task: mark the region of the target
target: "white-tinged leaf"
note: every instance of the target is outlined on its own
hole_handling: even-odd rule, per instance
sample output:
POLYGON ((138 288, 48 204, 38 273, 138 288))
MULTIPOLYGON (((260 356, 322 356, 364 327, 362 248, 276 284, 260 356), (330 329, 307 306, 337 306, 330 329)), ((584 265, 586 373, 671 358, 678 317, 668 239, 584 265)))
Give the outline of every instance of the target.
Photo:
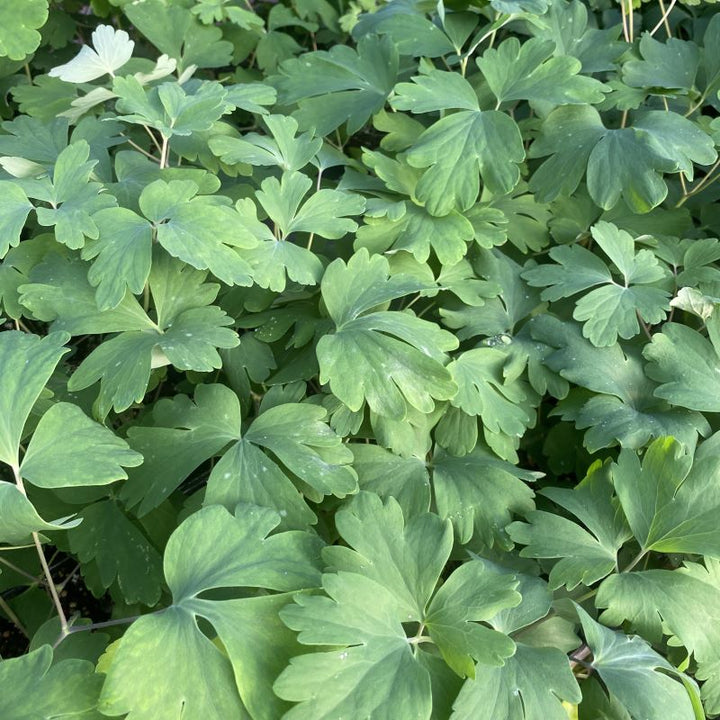
POLYGON ((52 77, 58 77, 65 82, 80 83, 90 82, 107 74, 114 76, 115 71, 127 63, 131 58, 135 42, 129 39, 127 32, 116 29, 109 25, 101 25, 92 33, 92 42, 94 49, 86 45, 82 47, 78 55, 69 62, 51 69, 48 74, 52 77))

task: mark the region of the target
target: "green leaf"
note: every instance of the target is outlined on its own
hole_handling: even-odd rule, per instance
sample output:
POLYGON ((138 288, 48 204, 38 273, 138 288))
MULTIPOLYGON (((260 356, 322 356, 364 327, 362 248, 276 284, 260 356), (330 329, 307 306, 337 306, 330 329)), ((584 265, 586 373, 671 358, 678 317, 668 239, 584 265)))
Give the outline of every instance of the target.
POLYGON ((300 171, 317 155, 322 146, 322 138, 314 137, 312 131, 297 135, 299 125, 294 118, 280 115, 267 115, 264 120, 273 138, 255 133, 248 133, 240 138, 227 136, 217 136, 210 139, 209 148, 225 163, 230 165, 245 163, 255 166, 277 166, 287 172, 300 171))
POLYGON ((405 203, 405 212, 398 221, 387 217, 376 219, 366 216, 365 223, 358 231, 355 247, 367 247, 377 251, 391 248, 395 251, 404 250, 412 253, 416 260, 422 263, 428 260, 432 248, 441 264, 445 266, 455 265, 461 261, 468 251, 468 243, 475 238, 473 226, 467 218, 455 210, 442 217, 435 217, 422 208, 410 203, 405 203))
POLYGON ((708 715, 716 714, 720 705, 720 685, 718 681, 720 665, 719 642, 718 634, 720 610, 718 602, 717 561, 706 557, 705 566, 691 563, 675 571, 653 570, 615 575, 609 578, 600 586, 596 600, 597 607, 606 608, 602 616, 603 622, 617 626, 627 621, 649 640, 657 642, 665 634, 671 633, 693 654, 698 666, 695 676, 704 681, 702 695, 708 715))
POLYGON ((597 623, 581 608, 576 606, 587 642, 594 656, 590 665, 599 675, 606 687, 628 710, 631 716, 657 720, 667 719, 669 711, 677 720, 700 720, 694 709, 695 699, 698 693, 694 682, 682 674, 639 637, 629 637, 623 633, 615 632, 597 623))
POLYGON ((207 271, 199 271, 171 257, 161 251, 157 251, 153 259, 152 268, 148 283, 157 315, 158 325, 162 328, 172 327, 174 320, 193 308, 204 307, 215 300, 220 286, 216 283, 205 282, 208 276, 207 271))
POLYGON ((215 121, 231 110, 232 106, 226 100, 227 92, 219 83, 209 81, 189 86, 190 92, 178 83, 166 82, 147 91, 134 76, 114 78, 113 92, 117 97, 117 119, 129 123, 145 125, 157 129, 165 139, 170 138, 175 135, 186 136, 196 132, 209 130, 215 121))
POLYGON ((19 448, 25 424, 34 405, 63 355, 69 351, 64 345, 70 337, 65 333, 57 332, 42 338, 16 331, 5 331, 0 334, 0 384, 0 461, 19 468, 19 448))
POLYGON ((280 515, 283 529, 304 529, 317 521, 315 513, 311 510, 302 494, 279 464, 275 461, 259 447, 243 439, 230 447, 214 467, 209 477, 204 501, 206 505, 218 504, 229 508, 234 507, 239 503, 248 503, 276 510, 280 515))
POLYGON ((635 250, 635 242, 630 234, 603 220, 592 227, 592 236, 621 276, 621 281, 616 281, 610 268, 595 254, 579 245, 558 246, 550 249, 550 256, 558 265, 543 264, 525 271, 522 275, 532 287, 548 287, 540 294, 543 300, 555 301, 589 290, 576 304, 573 316, 576 320, 584 321, 583 334, 596 346, 610 346, 616 342, 618 335, 626 340, 640 333, 639 317, 650 325, 658 323, 664 319, 669 308, 669 292, 652 286, 665 278, 666 272, 649 249, 635 250))
MULTIPOLYGON (((646 374, 639 353, 623 349, 618 344, 598 349, 581 336, 580 327, 564 323, 548 314, 533 319, 531 330, 534 339, 559 349, 544 357, 543 361, 548 367, 576 385, 591 391, 590 397, 584 400, 580 407, 567 413, 568 419, 574 420, 579 429, 587 428, 584 444, 592 452, 619 442, 621 446, 636 450, 645 446, 650 439, 666 435, 673 435, 689 446, 695 445, 698 433, 705 435, 711 430, 704 417, 698 413, 671 406, 656 396, 659 390, 646 374)), ((566 416, 562 402, 553 414, 566 416)), ((566 395, 566 389, 559 396, 566 395)))
POLYGON ((357 476, 350 466, 352 453, 324 421, 328 415, 324 408, 310 405, 285 403, 266 410, 252 424, 244 436, 245 441, 267 449, 299 478, 323 494, 334 494, 340 498, 357 490, 357 476))
POLYGON ((408 110, 414 113, 426 113, 449 109, 475 111, 479 110, 478 98, 471 84, 463 77, 457 73, 432 69, 412 78, 412 82, 402 82, 397 84, 395 88, 395 94, 391 101, 391 105, 397 110, 408 110))
POLYGON ((20 115, 11 122, 3 123, 3 129, 9 134, 0 136, 0 153, 7 156, 18 157, 46 166, 52 165, 62 150, 67 146, 68 124, 67 119, 57 118, 49 123, 33 118, 20 115))
POLYGON ((469 561, 454 571, 434 596, 427 610, 425 624, 429 633, 447 664, 460 676, 475 677, 476 670, 473 659, 481 665, 503 665, 515 652, 515 644, 507 635, 476 623, 490 620, 501 610, 519 605, 522 599, 521 595, 515 591, 519 581, 512 575, 492 572, 490 566, 480 561, 469 561))
POLYGON ((154 47, 178 61, 178 70, 182 71, 194 65, 201 68, 225 67, 231 63, 233 45, 222 37, 222 30, 218 27, 202 25, 187 7, 175 4, 169 5, 162 0, 145 0, 141 4, 127 3, 123 1, 123 12, 134 27, 146 37, 154 47))
POLYGON ((95 182, 90 182, 90 178, 97 161, 88 161, 90 148, 86 141, 80 140, 71 144, 58 155, 52 175, 52 180, 47 178, 28 191, 30 196, 51 204, 52 208, 38 207, 36 211, 39 224, 46 227, 54 227, 56 240, 72 249, 82 248, 86 237, 95 240, 98 236, 98 228, 91 216, 98 211, 116 205, 116 199, 107 193, 102 193, 102 184, 95 182))
MULTIPOLYGON (((414 57, 441 57, 453 52, 454 48, 452 42, 442 29, 423 15, 400 11, 394 14, 390 14, 378 21, 372 30, 381 35, 389 35, 401 55, 410 55, 414 57)), ((361 16, 359 27, 362 27, 363 20, 371 22, 373 18, 369 13, 361 16)), ((379 11, 373 15, 382 15, 379 11)), ((354 33, 359 29, 357 25, 354 33)), ((390 6, 395 10, 395 6, 390 6)))
POLYGON ((37 30, 44 25, 48 17, 48 0, 29 0, 23 5, 22 12, 18 12, 18 8, 14 0, 0 0, 0 44, 0 57, 8 57, 12 60, 24 60, 26 56, 35 51, 41 42, 41 35, 37 30))
POLYGON ((270 408, 255 419, 239 442, 228 450, 211 474, 205 500, 206 504, 218 503, 233 508, 239 501, 275 508, 280 514, 286 527, 304 527, 314 520, 314 516, 289 477, 296 477, 315 491, 320 496, 331 494, 341 497, 357 491, 357 475, 350 465, 354 455, 325 422, 327 411, 322 407, 293 403, 284 403, 270 408))
POLYGON ((357 472, 360 489, 377 494, 384 500, 392 496, 399 504, 406 519, 428 511, 430 506, 430 487, 427 469, 424 462, 417 458, 402 458, 379 446, 355 443, 351 447, 354 458, 353 467, 357 472))
POLYGON ((115 308, 122 300, 128 290, 135 295, 142 293, 150 273, 152 249, 152 227, 147 221, 127 208, 109 208, 98 212, 92 217, 98 229, 98 240, 86 242, 82 255, 83 259, 96 259, 88 273, 88 279, 92 285, 97 287, 96 298, 98 309, 102 311, 115 308))
POLYGON ((394 599, 405 620, 421 620, 452 546, 452 533, 449 523, 428 512, 405 521, 398 503, 392 497, 383 503, 377 496, 364 492, 354 497, 350 504, 336 514, 336 527, 341 535, 353 550, 333 545, 324 551, 324 559, 335 569, 363 576, 386 589, 394 599))
POLYGON ((365 400, 374 412, 396 419, 404 417, 408 404, 427 414, 434 408, 433 399, 447 399, 455 394, 457 387, 443 364, 445 351, 457 347, 457 340, 434 324, 407 313, 391 311, 360 314, 386 301, 425 287, 408 276, 397 275, 388 280, 388 262, 383 256, 370 256, 363 248, 346 263, 337 258, 326 270, 321 287, 323 299, 337 328, 336 332, 322 337, 317 346, 321 382, 330 384, 331 391, 353 411, 360 410, 365 400))
POLYGON ((122 412, 136 402, 141 402, 147 389, 151 371, 152 349, 157 344, 158 335, 144 332, 125 332, 99 345, 85 358, 68 381, 68 390, 81 391, 101 380, 100 392, 96 401, 95 414, 99 419, 104 419, 112 407, 117 412, 122 412))
POLYGON ((83 660, 70 659, 53 664, 53 651, 48 644, 28 654, 0 662, 0 682, 4 689, 0 702, 0 714, 9 720, 36 718, 71 717, 80 720, 94 720, 97 716, 96 710, 102 679, 95 671, 93 663, 83 660))
POLYGON ((298 596, 298 606, 282 610, 282 618, 291 628, 302 631, 298 639, 304 644, 337 645, 344 649, 327 652, 317 652, 293 657, 273 685, 274 692, 282 698, 299 704, 284 716, 289 720, 326 720, 356 713, 366 717, 373 714, 405 720, 430 720, 432 703, 429 673, 415 659, 400 622, 397 603, 392 595, 380 585, 365 577, 347 572, 323 576, 323 588, 329 597, 298 596))
POLYGON ((33 208, 22 188, 14 183, 7 181, 0 181, 0 236, 2 240, 0 244, 0 258, 4 257, 10 248, 19 245, 20 237, 29 213, 33 208))
POLYGON ((485 545, 491 547, 496 543, 501 547, 507 547, 509 543, 504 529, 511 522, 513 513, 524 514, 534 509, 533 492, 524 482, 535 480, 539 473, 524 471, 478 448, 463 457, 455 457, 441 450, 436 452, 432 460, 434 493, 439 517, 450 519, 459 542, 466 545, 474 535, 485 545))
POLYGON ((107 74, 114 78, 115 71, 122 67, 130 60, 135 44, 124 30, 117 30, 110 25, 99 25, 92 34, 92 48, 87 45, 82 46, 79 53, 69 62, 51 69, 48 73, 50 77, 57 77, 66 82, 77 83, 83 83, 90 82, 107 74))
POLYGON ((184 394, 158 401, 153 408, 154 426, 130 428, 128 438, 131 447, 143 455, 144 463, 137 469, 130 472, 130 476, 121 494, 131 508, 138 505, 138 515, 142 516, 161 503, 202 463, 217 454, 231 442, 239 440, 241 420, 239 402, 236 395, 227 387, 219 384, 201 384, 196 387, 194 402, 184 394))
POLYGON ((515 655, 507 659, 502 667, 490 667, 478 666, 475 678, 465 682, 453 706, 452 720, 471 720, 478 717, 509 718, 520 720, 567 720, 568 715, 561 701, 580 703, 581 694, 565 654, 555 648, 533 648, 518 643, 515 655))
POLYGON ((229 284, 251 285, 251 269, 236 248, 250 248, 256 245, 256 240, 247 233, 239 232, 240 220, 238 213, 222 198, 214 196, 198 196, 198 185, 190 181, 173 180, 168 183, 162 180, 158 180, 145 187, 140 197, 140 207, 144 215, 155 225, 159 244, 172 255, 200 270, 208 269, 221 280, 229 284))
POLYGON ((267 114, 267 109, 263 106, 270 105, 275 105, 277 98, 277 94, 274 88, 268 85, 260 83, 244 83, 226 86, 227 94, 226 101, 235 107, 251 113, 262 114, 267 114))
POLYGON ((632 87, 655 88, 689 91, 693 86, 699 63, 699 52, 697 44, 670 37, 663 44, 652 37, 651 33, 645 32, 640 39, 638 48, 643 60, 632 59, 625 63, 622 68, 623 82, 632 87))
POLYGON ((408 152, 407 161, 413 167, 428 168, 418 183, 416 192, 418 199, 424 203, 431 214, 443 216, 454 209, 467 210, 475 203, 480 189, 479 178, 492 194, 506 194, 516 186, 520 178, 518 165, 525 157, 521 136, 517 125, 509 116, 496 111, 462 110, 434 123, 421 135, 408 152))
POLYGON ((66 331, 73 335, 96 334, 140 330, 152 330, 156 327, 133 296, 128 293, 115 308, 102 312, 98 308, 95 299, 95 293, 87 278, 87 265, 76 257, 50 253, 42 263, 34 267, 30 274, 30 283, 19 286, 21 304, 31 311, 36 319, 52 323, 52 329, 66 331))
POLYGON ((551 3, 545 18, 546 23, 533 25, 530 31, 541 37, 555 41, 557 55, 569 55, 581 61, 583 72, 590 73, 615 70, 615 64, 627 48, 626 43, 617 41, 622 28, 619 24, 603 29, 589 27, 588 6, 578 0, 573 0, 569 3, 551 3))
POLYGON ((714 478, 719 466, 713 454, 718 443, 715 437, 702 445, 694 460, 673 438, 659 438, 651 444, 643 457, 642 464, 634 452, 622 451, 612 471, 615 488, 631 528, 643 551, 694 553, 720 557, 720 534, 713 520, 720 502, 720 497, 715 490, 714 478))
POLYGON ((510 38, 494 49, 487 50, 476 62, 499 103, 517 100, 543 101, 557 105, 578 104, 597 104, 604 99, 604 85, 593 78, 578 75, 582 64, 574 58, 562 55, 553 57, 556 45, 551 41, 545 41, 535 38, 526 41, 521 45, 517 38, 510 38))
POLYGON ((239 505, 235 517, 219 505, 201 509, 180 525, 169 540, 164 557, 165 575, 173 597, 173 605, 161 614, 142 617, 125 633, 113 657, 99 703, 100 710, 107 715, 129 714, 137 720, 175 720, 182 712, 192 717, 202 715, 211 720, 244 717, 243 704, 255 719, 269 720, 282 714, 285 705, 271 695, 271 683, 297 649, 290 635, 276 619, 279 608, 291 598, 287 595, 270 595, 218 601, 199 597, 212 588, 265 588, 282 592, 315 586, 321 578, 317 568, 320 541, 306 533, 290 532, 266 536, 280 520, 276 513, 267 509, 239 505), (197 616, 210 620, 225 648, 226 655, 197 627, 197 616), (206 679, 198 685, 198 677, 206 679))
POLYGON ((713 412, 720 410, 720 395, 717 391, 717 374, 720 370, 720 359, 714 345, 695 330, 690 327, 676 323, 666 323, 661 332, 653 335, 652 343, 647 344, 643 352, 649 363, 647 370, 649 376, 661 384, 656 391, 656 395, 675 405, 700 411, 713 412))
POLYGON ((35 430, 25 453, 20 469, 23 477, 37 487, 53 488, 108 484, 128 477, 123 468, 142 464, 142 456, 130 449, 125 441, 118 437, 109 429, 89 419, 78 406, 62 402, 54 405, 43 415, 35 430))
POLYGON ((662 175, 688 170, 688 160, 701 164, 711 164, 716 156, 710 137, 688 119, 661 111, 649 111, 640 116, 632 128, 610 129, 605 127, 597 110, 589 106, 556 108, 545 120, 538 137, 530 148, 529 157, 534 158, 549 156, 535 172, 530 181, 530 188, 541 201, 547 202, 560 194, 569 195, 575 191, 586 172, 588 191, 594 202, 607 211, 615 206, 621 197, 633 212, 646 213, 663 201, 668 191, 662 175), (673 141, 667 144, 668 126, 673 128, 673 141))
POLYGON ((0 480, 0 506, 2 510, 0 517, 0 543, 7 543, 13 545, 19 545, 28 542, 32 533, 36 532, 66 530, 73 528, 79 523, 79 519, 71 520, 67 518, 62 518, 53 522, 47 522, 41 518, 32 504, 16 485, 0 480))
POLYGON ((85 568, 92 563, 102 585, 106 589, 116 583, 126 604, 140 603, 150 606, 156 605, 160 598, 162 581, 162 564, 160 555, 138 527, 114 501, 105 500, 85 507, 80 513, 81 525, 68 531, 68 540, 72 551, 85 568))
POLYGON ((375 495, 363 492, 335 516, 338 530, 351 548, 334 546, 323 551, 334 572, 323 575, 323 587, 328 596, 297 596, 296 604, 281 611, 282 619, 300 634, 298 640, 305 645, 338 645, 337 651, 312 653, 295 658, 274 684, 275 691, 282 697, 299 703, 286 717, 291 718, 331 718, 350 712, 364 717, 371 714, 404 718, 431 718, 430 677, 413 653, 401 623, 413 621, 429 625, 430 633, 459 667, 468 665, 462 651, 454 653, 449 639, 460 639, 467 653, 491 662, 513 651, 511 641, 473 621, 489 618, 500 609, 518 604, 520 597, 513 589, 516 583, 512 575, 499 576, 491 572, 480 562, 468 562, 453 573, 425 611, 453 542, 449 524, 430 514, 421 514, 405 522, 398 503, 391 497, 385 504, 375 495), (374 688, 372 694, 364 691, 368 684, 374 688))
POLYGON ((517 13, 525 13, 537 15, 541 15, 546 12, 550 3, 546 0, 491 0, 491 5, 498 13, 511 15, 517 13))
POLYGON ((362 214, 365 206, 363 198, 336 190, 324 189, 316 191, 301 206, 301 202, 312 186, 312 181, 305 175, 295 172, 284 172, 279 182, 276 178, 268 178, 263 181, 257 195, 258 200, 269 216, 276 223, 282 240, 295 232, 313 233, 329 239, 337 239, 357 229, 357 223, 342 216, 362 214))
POLYGON ((526 401, 533 391, 525 382, 507 376, 505 368, 508 362, 508 357, 502 350, 490 347, 484 347, 467 351, 461 354, 448 365, 448 371, 459 388, 457 394, 451 400, 452 405, 459 408, 468 415, 479 416, 482 421, 487 442, 493 446, 492 436, 505 435, 513 439, 522 437, 527 429, 534 421, 534 414, 527 407, 526 401))
POLYGON ((368 34, 359 40, 356 51, 348 46, 335 46, 331 50, 306 53, 300 58, 287 60, 280 65, 279 74, 271 79, 278 92, 278 101, 285 106, 296 102, 299 108, 294 115, 302 129, 314 128, 318 135, 325 136, 346 122, 348 135, 357 132, 373 114, 382 108, 395 83, 398 72, 398 56, 396 48, 389 38, 368 34))
POLYGON ((527 546, 520 552, 523 557, 546 558, 559 558, 550 571, 549 582, 552 589, 565 585, 570 591, 581 583, 588 586, 617 569, 617 551, 631 537, 624 516, 613 499, 608 467, 597 461, 590 469, 585 479, 572 490, 561 488, 545 488, 540 492, 576 517, 584 526, 558 514, 542 510, 525 513, 529 523, 515 522, 508 526, 507 531, 513 540, 527 546))

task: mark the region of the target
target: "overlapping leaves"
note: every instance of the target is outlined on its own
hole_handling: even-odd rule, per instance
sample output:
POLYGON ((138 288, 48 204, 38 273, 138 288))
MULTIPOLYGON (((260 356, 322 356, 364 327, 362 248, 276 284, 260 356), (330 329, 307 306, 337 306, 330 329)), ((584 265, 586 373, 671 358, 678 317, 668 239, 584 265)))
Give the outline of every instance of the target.
MULTIPOLYGON (((367 717, 536 720, 601 717, 691 720, 720 712, 718 626, 718 408, 720 257, 716 208, 720 23, 711 5, 600 9, 577 0, 493 0, 488 4, 351 3, 341 9, 323 0, 243 6, 224 0, 113 0, 82 6, 30 0, 19 10, 0 0, 0 105, 0 302, 8 323, 0 337, 0 611, 27 637, 30 654, 0 663, 2 717, 275 718, 367 717), (88 590, 112 604, 115 643, 97 660, 108 642, 63 594, 52 608, 45 589, 62 583, 54 566, 36 582, 43 543, 74 557, 88 590)), ((64 588, 82 584, 76 570, 64 588)))

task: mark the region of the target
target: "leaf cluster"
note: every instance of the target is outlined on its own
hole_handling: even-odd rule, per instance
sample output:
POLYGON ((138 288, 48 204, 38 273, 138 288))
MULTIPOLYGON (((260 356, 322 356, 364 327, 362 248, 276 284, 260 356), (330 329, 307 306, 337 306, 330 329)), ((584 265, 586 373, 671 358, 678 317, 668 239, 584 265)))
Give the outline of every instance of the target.
POLYGON ((0 0, 0 699, 0 718, 187 720, 476 720, 696 720, 720 715, 720 240, 720 119, 720 16, 712 3, 614 3, 597 0, 456 0, 436 3, 364 0, 142 0, 0 0))

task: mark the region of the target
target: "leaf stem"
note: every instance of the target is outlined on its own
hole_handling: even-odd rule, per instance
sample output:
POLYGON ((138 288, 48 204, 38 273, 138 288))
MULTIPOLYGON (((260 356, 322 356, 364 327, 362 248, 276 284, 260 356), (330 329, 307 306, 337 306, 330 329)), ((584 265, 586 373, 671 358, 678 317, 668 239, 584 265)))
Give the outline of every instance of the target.
POLYGON ((34 544, 29 544, 25 545, 8 546, 0 547, 0 552, 26 549, 34 547, 34 544))
POLYGON ((465 77, 466 73, 468 60, 482 42, 488 38, 495 35, 498 30, 514 19, 514 15, 511 14, 497 26, 492 27, 480 37, 460 59, 461 76, 465 77))
POLYGON ((643 558, 647 554, 647 550, 642 550, 629 564, 620 572, 625 573, 630 572, 643 558))
POLYGON ((629 43, 631 42, 630 37, 627 17, 625 5, 625 0, 620 0, 621 12, 622 23, 623 29, 623 35, 626 42, 629 43))
POLYGON ((648 340, 652 341, 652 335, 649 330, 648 326, 642 318, 639 312, 636 309, 636 315, 642 329, 648 340))
MULTIPOLYGON (((323 173, 323 169, 321 166, 318 170, 318 174, 316 182, 316 192, 319 192, 321 188, 321 182, 323 173)), ((306 245, 307 250, 311 250, 314 238, 315 233, 311 232, 308 240, 307 247, 306 245)))
POLYGON ((434 643, 433 639, 430 636, 420 635, 408 639, 407 642, 412 645, 417 645, 423 643, 434 643))
MULTIPOLYGON (((33 532, 32 537, 43 571, 48 589, 56 609, 60 622, 62 635, 66 635, 68 630, 68 625, 67 618, 64 611, 45 556, 39 536, 38 532, 33 532)), ((13 463, 12 469, 16 484, 21 493, 27 498, 27 495, 18 465, 13 463)))
POLYGON ((142 147, 126 136, 125 135, 126 140, 130 146, 145 156, 157 163, 161 162, 156 156, 146 151, 142 147))
POLYGON ((678 0, 672 0, 666 11, 663 0, 658 0, 663 14, 661 18, 650 32, 650 36, 653 36, 659 29, 664 24, 668 39, 672 36, 671 30, 668 21, 668 17, 678 0))
MULTIPOLYGON (((41 584, 38 578, 27 572, 13 563, 7 560, 0 556, 0 562, 6 566, 16 573, 31 581, 35 584, 41 584)), ((34 547, 32 545, 27 547, 34 547)))
POLYGON ((169 138, 162 134, 162 143, 160 159, 160 169, 168 168, 169 150, 169 138))
POLYGON ((593 597, 597 594, 597 589, 592 589, 577 598, 574 598, 573 601, 579 604, 593 597))
POLYGON ((143 616, 141 615, 137 615, 124 618, 93 623, 85 625, 74 625, 68 628, 67 635, 87 631, 91 631, 124 624, 131 624, 143 616))
POLYGON ((720 160, 719 158, 703 178, 698 183, 695 187, 691 189, 676 203, 675 208, 679 208, 691 197, 706 188, 720 177, 720 175, 714 175, 715 171, 720 167, 720 160))
POLYGON ((9 605, 0 594, 0 608, 7 616, 14 625, 28 638, 30 637, 28 632, 18 617, 9 605))
POLYGON ((155 136, 147 125, 143 124, 142 126, 148 134, 150 137, 157 150, 162 153, 162 148, 160 144, 158 142, 155 136))

